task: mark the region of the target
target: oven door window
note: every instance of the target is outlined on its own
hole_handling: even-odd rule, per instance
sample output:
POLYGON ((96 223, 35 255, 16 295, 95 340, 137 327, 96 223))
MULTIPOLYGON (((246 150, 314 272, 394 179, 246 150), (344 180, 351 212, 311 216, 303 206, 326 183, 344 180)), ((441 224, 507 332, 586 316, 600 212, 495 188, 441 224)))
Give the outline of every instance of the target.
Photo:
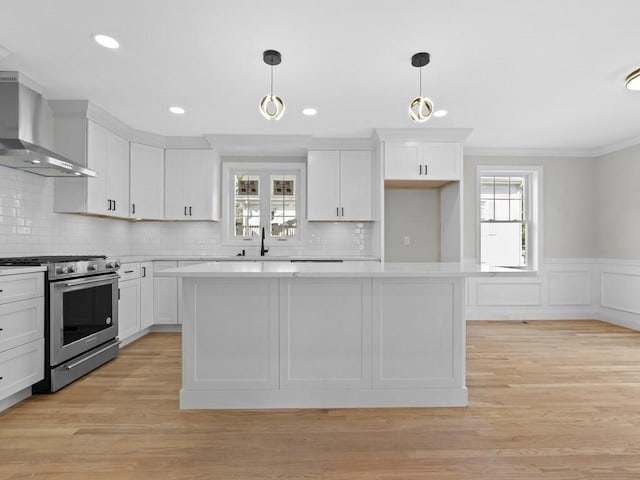
POLYGON ((108 284, 82 289, 63 292, 63 345, 67 345, 112 326, 113 320, 113 284, 108 284))

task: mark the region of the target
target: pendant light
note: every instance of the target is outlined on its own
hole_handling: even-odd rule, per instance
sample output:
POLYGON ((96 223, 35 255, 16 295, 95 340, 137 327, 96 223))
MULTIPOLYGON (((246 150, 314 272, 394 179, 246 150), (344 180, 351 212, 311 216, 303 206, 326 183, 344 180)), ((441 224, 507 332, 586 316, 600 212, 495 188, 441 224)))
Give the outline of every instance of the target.
POLYGON ((285 109, 285 105, 283 101, 280 97, 273 95, 273 66, 281 64, 281 55, 278 51, 272 50, 267 50, 263 52, 263 60, 266 64, 271 66, 271 83, 270 94, 263 97, 259 104, 259 109, 264 117, 270 120, 272 119, 277 120, 283 115, 285 109))
POLYGON ((420 79, 419 96, 411 101, 408 112, 410 119, 414 122, 425 122, 432 116, 434 109, 433 102, 428 98, 422 96, 422 68, 430 62, 430 54, 426 52, 421 52, 413 55, 411 59, 411 64, 415 67, 419 68, 420 74, 420 79))
POLYGON ((627 89, 636 91, 640 90, 640 68, 628 74, 625 80, 625 85, 627 89))

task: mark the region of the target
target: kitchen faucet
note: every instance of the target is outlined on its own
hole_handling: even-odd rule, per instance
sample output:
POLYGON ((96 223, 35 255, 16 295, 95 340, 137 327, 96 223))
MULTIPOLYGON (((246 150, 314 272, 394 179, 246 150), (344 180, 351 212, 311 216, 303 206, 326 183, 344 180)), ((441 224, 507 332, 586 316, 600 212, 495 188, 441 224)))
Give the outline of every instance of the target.
POLYGON ((266 249, 264 245, 265 237, 265 229, 266 228, 262 227, 261 239, 261 243, 260 256, 265 256, 265 255, 269 250, 267 247, 266 249))

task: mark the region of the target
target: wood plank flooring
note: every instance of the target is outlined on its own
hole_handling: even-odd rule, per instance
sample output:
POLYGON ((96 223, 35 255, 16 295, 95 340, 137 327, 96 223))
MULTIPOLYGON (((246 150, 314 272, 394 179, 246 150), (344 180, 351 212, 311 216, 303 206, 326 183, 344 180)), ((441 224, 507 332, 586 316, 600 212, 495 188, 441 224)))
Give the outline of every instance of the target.
POLYGON ((532 322, 469 322, 468 327, 467 381, 471 400, 468 408, 402 409, 342 409, 249 411, 182 411, 177 408, 180 382, 180 335, 163 333, 150 334, 122 350, 119 358, 56 394, 36 396, 0 414, 0 479, 226 479, 325 479, 329 480, 452 479, 494 480, 537 479, 640 479, 640 333, 594 321, 540 321, 532 322))

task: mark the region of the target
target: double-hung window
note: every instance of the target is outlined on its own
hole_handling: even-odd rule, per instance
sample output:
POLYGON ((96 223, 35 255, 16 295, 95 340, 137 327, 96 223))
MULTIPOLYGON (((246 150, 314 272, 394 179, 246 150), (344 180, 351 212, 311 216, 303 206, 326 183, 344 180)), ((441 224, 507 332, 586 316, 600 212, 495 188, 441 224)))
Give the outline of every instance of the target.
POLYGON ((303 166, 296 163, 238 163, 224 164, 223 178, 225 183, 223 208, 226 213, 225 226, 225 238, 228 243, 245 245, 260 242, 263 228, 265 232, 265 240, 268 245, 277 242, 299 242, 301 238, 300 216, 302 211, 301 177, 303 179, 303 166))
POLYGON ((540 186, 542 172, 541 167, 523 167, 503 168, 479 167, 478 172, 479 209, 479 248, 480 262, 498 266, 529 268, 537 268, 540 252, 541 237, 540 186))

